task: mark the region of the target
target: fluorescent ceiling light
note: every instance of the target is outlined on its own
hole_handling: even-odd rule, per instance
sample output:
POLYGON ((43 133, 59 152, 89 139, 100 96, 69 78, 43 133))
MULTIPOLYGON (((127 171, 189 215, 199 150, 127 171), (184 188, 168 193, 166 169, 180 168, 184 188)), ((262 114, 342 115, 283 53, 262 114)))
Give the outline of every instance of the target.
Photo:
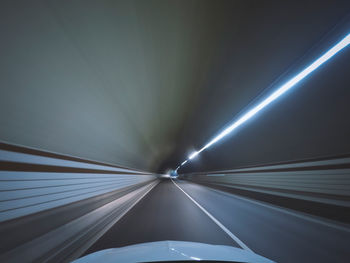
POLYGON ((194 152, 190 155, 189 156, 189 160, 193 159, 195 157, 200 153, 196 151, 194 152))
MULTIPOLYGON (((200 150, 193 153, 189 156, 189 160, 193 159, 197 155, 217 142, 247 121, 271 103, 280 97, 302 80, 330 59, 340 51, 346 47, 350 44, 350 34, 349 34, 319 58, 312 63, 295 76, 278 88, 266 98, 247 112, 242 116, 235 121, 210 141, 203 147, 200 150)), ((187 160, 181 164, 181 166, 185 164, 187 160)))

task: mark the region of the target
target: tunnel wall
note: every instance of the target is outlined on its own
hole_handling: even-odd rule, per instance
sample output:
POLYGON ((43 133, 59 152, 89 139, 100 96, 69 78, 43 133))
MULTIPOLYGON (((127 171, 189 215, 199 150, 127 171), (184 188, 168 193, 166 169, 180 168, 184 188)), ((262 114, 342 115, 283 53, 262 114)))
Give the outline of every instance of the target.
POLYGON ((233 193, 291 208, 341 221, 350 222, 350 218, 346 215, 350 210, 350 155, 344 155, 332 158, 320 159, 274 164, 262 166, 255 166, 237 169, 202 173, 194 173, 181 175, 184 179, 229 191, 233 193))
POLYGON ((48 262, 67 262, 79 256, 149 191, 157 184, 157 175, 128 168, 99 163, 74 157, 66 156, 5 144, 0 144, 0 231, 1 241, 0 262, 7 262, 41 261, 48 262))

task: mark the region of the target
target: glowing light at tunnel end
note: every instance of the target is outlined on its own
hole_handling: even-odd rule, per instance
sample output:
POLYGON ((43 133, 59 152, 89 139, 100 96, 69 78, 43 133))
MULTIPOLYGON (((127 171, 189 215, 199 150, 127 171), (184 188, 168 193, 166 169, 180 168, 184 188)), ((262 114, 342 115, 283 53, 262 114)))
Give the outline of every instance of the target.
POLYGON ((177 170, 194 158, 200 153, 211 146, 217 142, 247 121, 271 103, 280 97, 302 80, 335 55, 350 44, 350 34, 349 34, 339 42, 320 57, 300 72, 278 88, 259 103, 240 117, 210 141, 203 147, 198 151, 193 152, 188 159, 181 163, 176 170, 177 170))

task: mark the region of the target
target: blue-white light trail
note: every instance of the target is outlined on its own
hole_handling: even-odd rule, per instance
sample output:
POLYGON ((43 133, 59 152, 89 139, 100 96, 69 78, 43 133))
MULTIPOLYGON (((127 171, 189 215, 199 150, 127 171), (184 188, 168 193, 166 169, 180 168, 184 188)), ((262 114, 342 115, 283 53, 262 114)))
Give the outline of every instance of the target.
POLYGON ((183 162, 178 168, 178 169, 189 161, 196 157, 200 153, 214 144, 230 133, 245 122, 250 119, 260 111, 277 99, 314 71, 334 56, 340 51, 346 47, 350 44, 350 34, 349 34, 339 42, 320 57, 284 84, 278 88, 266 98, 247 112, 242 116, 235 121, 229 126, 220 133, 199 150, 192 153, 191 154, 188 159, 183 162))

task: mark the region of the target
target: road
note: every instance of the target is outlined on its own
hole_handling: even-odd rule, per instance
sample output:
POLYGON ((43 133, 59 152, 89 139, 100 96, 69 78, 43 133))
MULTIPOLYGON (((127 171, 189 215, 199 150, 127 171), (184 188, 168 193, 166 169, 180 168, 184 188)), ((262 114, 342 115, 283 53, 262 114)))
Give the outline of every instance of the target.
POLYGON ((278 262, 347 262, 350 257, 350 229, 335 225, 320 219, 252 200, 184 181, 175 181, 167 180, 161 182, 120 220, 88 250, 86 254, 103 249, 139 243, 166 240, 176 240, 200 242, 212 244, 219 244, 240 247, 251 250, 256 253, 278 262))

